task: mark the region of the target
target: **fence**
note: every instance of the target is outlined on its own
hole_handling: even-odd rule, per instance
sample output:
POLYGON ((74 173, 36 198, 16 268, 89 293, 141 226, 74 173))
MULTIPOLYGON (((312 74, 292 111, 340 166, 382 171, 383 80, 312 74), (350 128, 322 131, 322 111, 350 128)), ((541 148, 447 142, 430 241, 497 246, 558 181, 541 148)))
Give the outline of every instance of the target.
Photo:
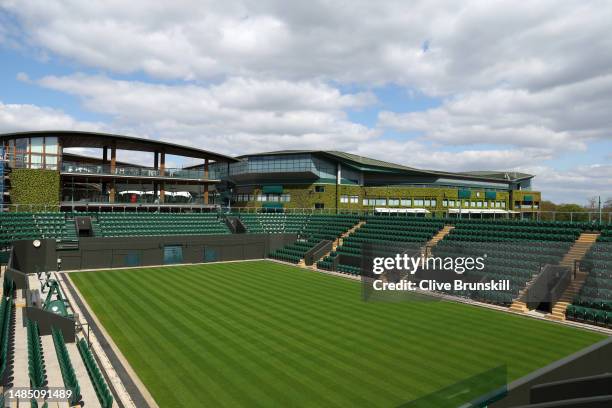
MULTIPOLYGON (((586 222, 591 223, 612 224, 612 211, 607 209, 601 212, 597 211, 570 212, 552 211, 517 212, 497 213, 485 213, 463 212, 450 213, 448 209, 436 210, 432 209, 425 213, 413 214, 379 213, 374 209, 363 210, 351 209, 326 209, 304 208, 284 208, 274 210, 285 214, 319 214, 324 215, 347 214, 360 216, 378 214, 382 216, 414 216, 430 218, 486 219, 493 220, 511 219, 545 221, 558 221, 582 223, 586 222)), ((157 211, 217 211, 225 213, 260 213, 270 211, 261 207, 224 207, 212 204, 207 205, 201 204, 156 203, 152 204, 139 203, 133 204, 123 203, 109 204, 99 203, 80 204, 74 203, 74 207, 82 208, 87 206, 90 211, 95 211, 103 208, 107 211, 119 212, 138 211, 146 212, 157 211)), ((0 211, 25 212, 56 212, 64 208, 71 208, 70 203, 59 205, 27 204, 0 204, 0 211)))

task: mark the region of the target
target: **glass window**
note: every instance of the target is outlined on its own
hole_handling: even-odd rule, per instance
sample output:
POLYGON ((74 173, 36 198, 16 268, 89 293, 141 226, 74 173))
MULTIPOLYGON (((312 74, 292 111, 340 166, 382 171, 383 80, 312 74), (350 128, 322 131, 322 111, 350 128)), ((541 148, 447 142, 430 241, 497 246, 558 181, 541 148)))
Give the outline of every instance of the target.
POLYGON ((445 199, 443 201, 443 207, 448 207, 448 201, 449 200, 445 199))
POLYGON ((426 199, 425 201, 424 199, 424 206, 429 207, 431 206, 431 201, 430 199, 426 199))
POLYGON ((37 138, 32 138, 31 141, 31 152, 34 153, 43 153, 43 146, 44 148, 43 141, 44 139, 41 137, 37 138))
POLYGON ((437 205, 437 201, 436 199, 432 199, 431 201, 431 205, 432 207, 436 207, 437 205))
POLYGON ((58 154, 58 142, 57 137, 46 137, 45 140, 45 152, 48 154, 58 154))
POLYGON ((42 168, 42 160, 43 156, 38 154, 32 154, 31 157, 31 168, 35 169, 39 169, 42 168))
POLYGON ((471 202, 471 207, 474 208, 476 207, 476 202, 474 201, 471 202))
POLYGON ((359 196, 351 196, 350 199, 350 203, 355 204, 357 204, 359 201, 359 196))
POLYGON ((399 199, 395 199, 391 198, 389 200, 389 206, 398 206, 400 205, 400 201, 399 199))
POLYGON ((501 202, 502 208, 506 208, 506 202, 501 202))
POLYGON ((470 203, 470 202, 466 200, 467 201, 463 201, 463 207, 469 207, 470 203))
POLYGON ((324 209, 324 203, 315 203, 315 209, 324 209))
POLYGON ((414 206, 418 207, 422 207, 424 204, 424 200, 422 199, 414 199, 414 206))
POLYGON ((340 200, 341 203, 348 203, 349 201, 348 195, 341 195, 340 200))
POLYGON ((478 201, 477 203, 477 207, 481 208, 483 207, 483 203, 482 201, 478 201))
POLYGON ((321 186, 317 185, 316 187, 315 185, 315 191, 318 192, 325 192, 325 186, 321 186))
POLYGON ((19 153, 23 153, 27 152, 28 147, 28 143, 29 139, 27 138, 18 138, 20 139, 16 139, 16 151, 19 153))
POLYGON ((487 208, 489 204, 489 202, 485 201, 483 204, 485 208, 487 208))
POLYGON ((377 198, 375 201, 377 206, 386 206, 386 202, 387 202, 386 198, 377 198))
POLYGON ((411 201, 413 200, 409 199, 401 199, 401 206, 406 207, 410 207, 411 205, 411 201))

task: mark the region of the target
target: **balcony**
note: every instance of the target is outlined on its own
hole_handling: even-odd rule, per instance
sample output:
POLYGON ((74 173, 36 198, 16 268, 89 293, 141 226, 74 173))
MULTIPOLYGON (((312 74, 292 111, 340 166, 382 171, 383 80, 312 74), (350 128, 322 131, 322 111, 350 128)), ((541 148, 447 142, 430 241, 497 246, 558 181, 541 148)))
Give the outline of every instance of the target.
MULTIPOLYGON (((199 169, 191 169, 167 168, 162 171, 154 168, 130 166, 116 166, 113 173, 109 165, 101 165, 84 163, 70 162, 62 162, 62 174, 79 175, 89 175, 110 176, 136 178, 172 179, 193 180, 204 181, 204 171, 199 169)), ((213 169, 206 180, 220 180, 220 175, 213 169)))

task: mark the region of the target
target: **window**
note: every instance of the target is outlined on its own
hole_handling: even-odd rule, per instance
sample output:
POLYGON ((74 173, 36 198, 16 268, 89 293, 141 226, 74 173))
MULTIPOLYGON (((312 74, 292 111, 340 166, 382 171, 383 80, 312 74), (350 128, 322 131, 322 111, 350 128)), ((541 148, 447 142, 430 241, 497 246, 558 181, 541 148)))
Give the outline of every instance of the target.
POLYGON ((398 199, 389 199, 389 206, 399 206, 400 204, 400 200, 398 199))
POLYGON ((437 205, 437 201, 436 199, 432 199, 431 201, 431 205, 432 207, 436 207, 437 205))
POLYGON ((31 141, 31 152, 34 153, 43 153, 43 140, 42 136, 37 138, 32 138, 31 141))
POLYGON ((443 207, 448 207, 448 203, 449 204, 447 199, 444 199, 443 202, 443 207))
POLYGON ((48 154, 58 154, 58 142, 57 137, 46 137, 45 140, 45 152, 48 154))
POLYGON ((314 208, 317 209, 324 209, 324 203, 315 203, 314 208))
POLYGON ((412 205, 411 202, 413 200, 409 199, 401 199, 401 206, 406 207, 410 207, 412 205))
POLYGON ((290 194, 282 194, 280 197, 280 201, 283 202, 290 202, 290 198, 291 198, 290 194))
POLYGON ((325 186, 322 186, 319 185, 315 186, 315 192, 316 192, 320 193, 325 192, 325 186))
POLYGON ((353 204, 357 204, 359 201, 359 196, 350 196, 350 203, 353 204))
POLYGON ((449 205, 447 206, 451 207, 455 207, 455 200, 449 200, 448 203, 449 205))
POLYGON ((424 204, 424 200, 422 199, 414 199, 414 206, 418 207, 422 207, 424 204))
POLYGON ((468 206, 469 208, 470 202, 466 200, 467 201, 463 201, 463 207, 467 208, 468 206))
POLYGON ((482 201, 478 201, 477 203, 477 207, 481 208, 483 207, 483 203, 482 201))
POLYGON ((364 197, 363 202, 362 200, 364 206, 368 206, 370 205, 369 203, 369 199, 365 199, 364 197))
POLYGON ((349 201, 349 199, 347 195, 341 195, 340 200, 341 203, 348 203, 349 201))
POLYGON ((474 201, 471 202, 471 207, 474 208, 476 207, 476 202, 474 201))
POLYGON ((31 168, 35 169, 39 169, 42 168, 42 155, 34 154, 32 155, 31 156, 31 168))
POLYGON ((506 208, 506 203, 505 202, 501 202, 502 208, 506 208))
POLYGON ((380 206, 386 206, 386 201, 388 201, 384 198, 379 198, 375 199, 375 205, 380 206))
POLYGON ((487 208, 489 204, 489 202, 485 201, 483 204, 485 208, 487 208))

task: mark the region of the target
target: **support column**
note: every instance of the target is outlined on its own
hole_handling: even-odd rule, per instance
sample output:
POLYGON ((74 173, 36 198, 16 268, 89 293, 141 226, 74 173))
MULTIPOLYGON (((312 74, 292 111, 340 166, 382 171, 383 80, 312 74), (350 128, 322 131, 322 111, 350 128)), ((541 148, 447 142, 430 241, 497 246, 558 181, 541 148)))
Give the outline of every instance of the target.
MULTIPOLYGON (((105 171, 105 167, 108 163, 108 147, 104 145, 103 149, 102 166, 102 173, 106 172, 105 171)), ((107 185, 106 180, 105 182, 103 178, 102 185, 102 189, 101 187, 102 194, 106 194, 107 185)))
MULTIPOLYGON (((160 163, 159 168, 160 172, 160 176, 163 177, 165 173, 165 153, 161 151, 160 156, 160 163)), ((161 181, 160 185, 160 189, 159 196, 160 203, 164 203, 165 199, 165 182, 161 181)))
MULTIPOLYGON (((208 181, 209 175, 209 160, 205 158, 204 165, 204 179, 208 181)), ((204 204, 209 204, 209 199, 208 182, 206 181, 204 185, 204 204)))
MULTIPOLYGON (((153 181, 153 193, 154 199, 158 198, 159 184, 157 181, 153 181)), ((159 170, 159 152, 156 151, 154 154, 154 168, 155 170, 159 170)))
POLYGON ((115 203, 116 193, 116 185, 114 177, 115 176, 116 166, 116 142, 113 141, 111 148, 111 153, 110 172, 113 177, 111 184, 109 198, 109 202, 111 203, 115 203))

